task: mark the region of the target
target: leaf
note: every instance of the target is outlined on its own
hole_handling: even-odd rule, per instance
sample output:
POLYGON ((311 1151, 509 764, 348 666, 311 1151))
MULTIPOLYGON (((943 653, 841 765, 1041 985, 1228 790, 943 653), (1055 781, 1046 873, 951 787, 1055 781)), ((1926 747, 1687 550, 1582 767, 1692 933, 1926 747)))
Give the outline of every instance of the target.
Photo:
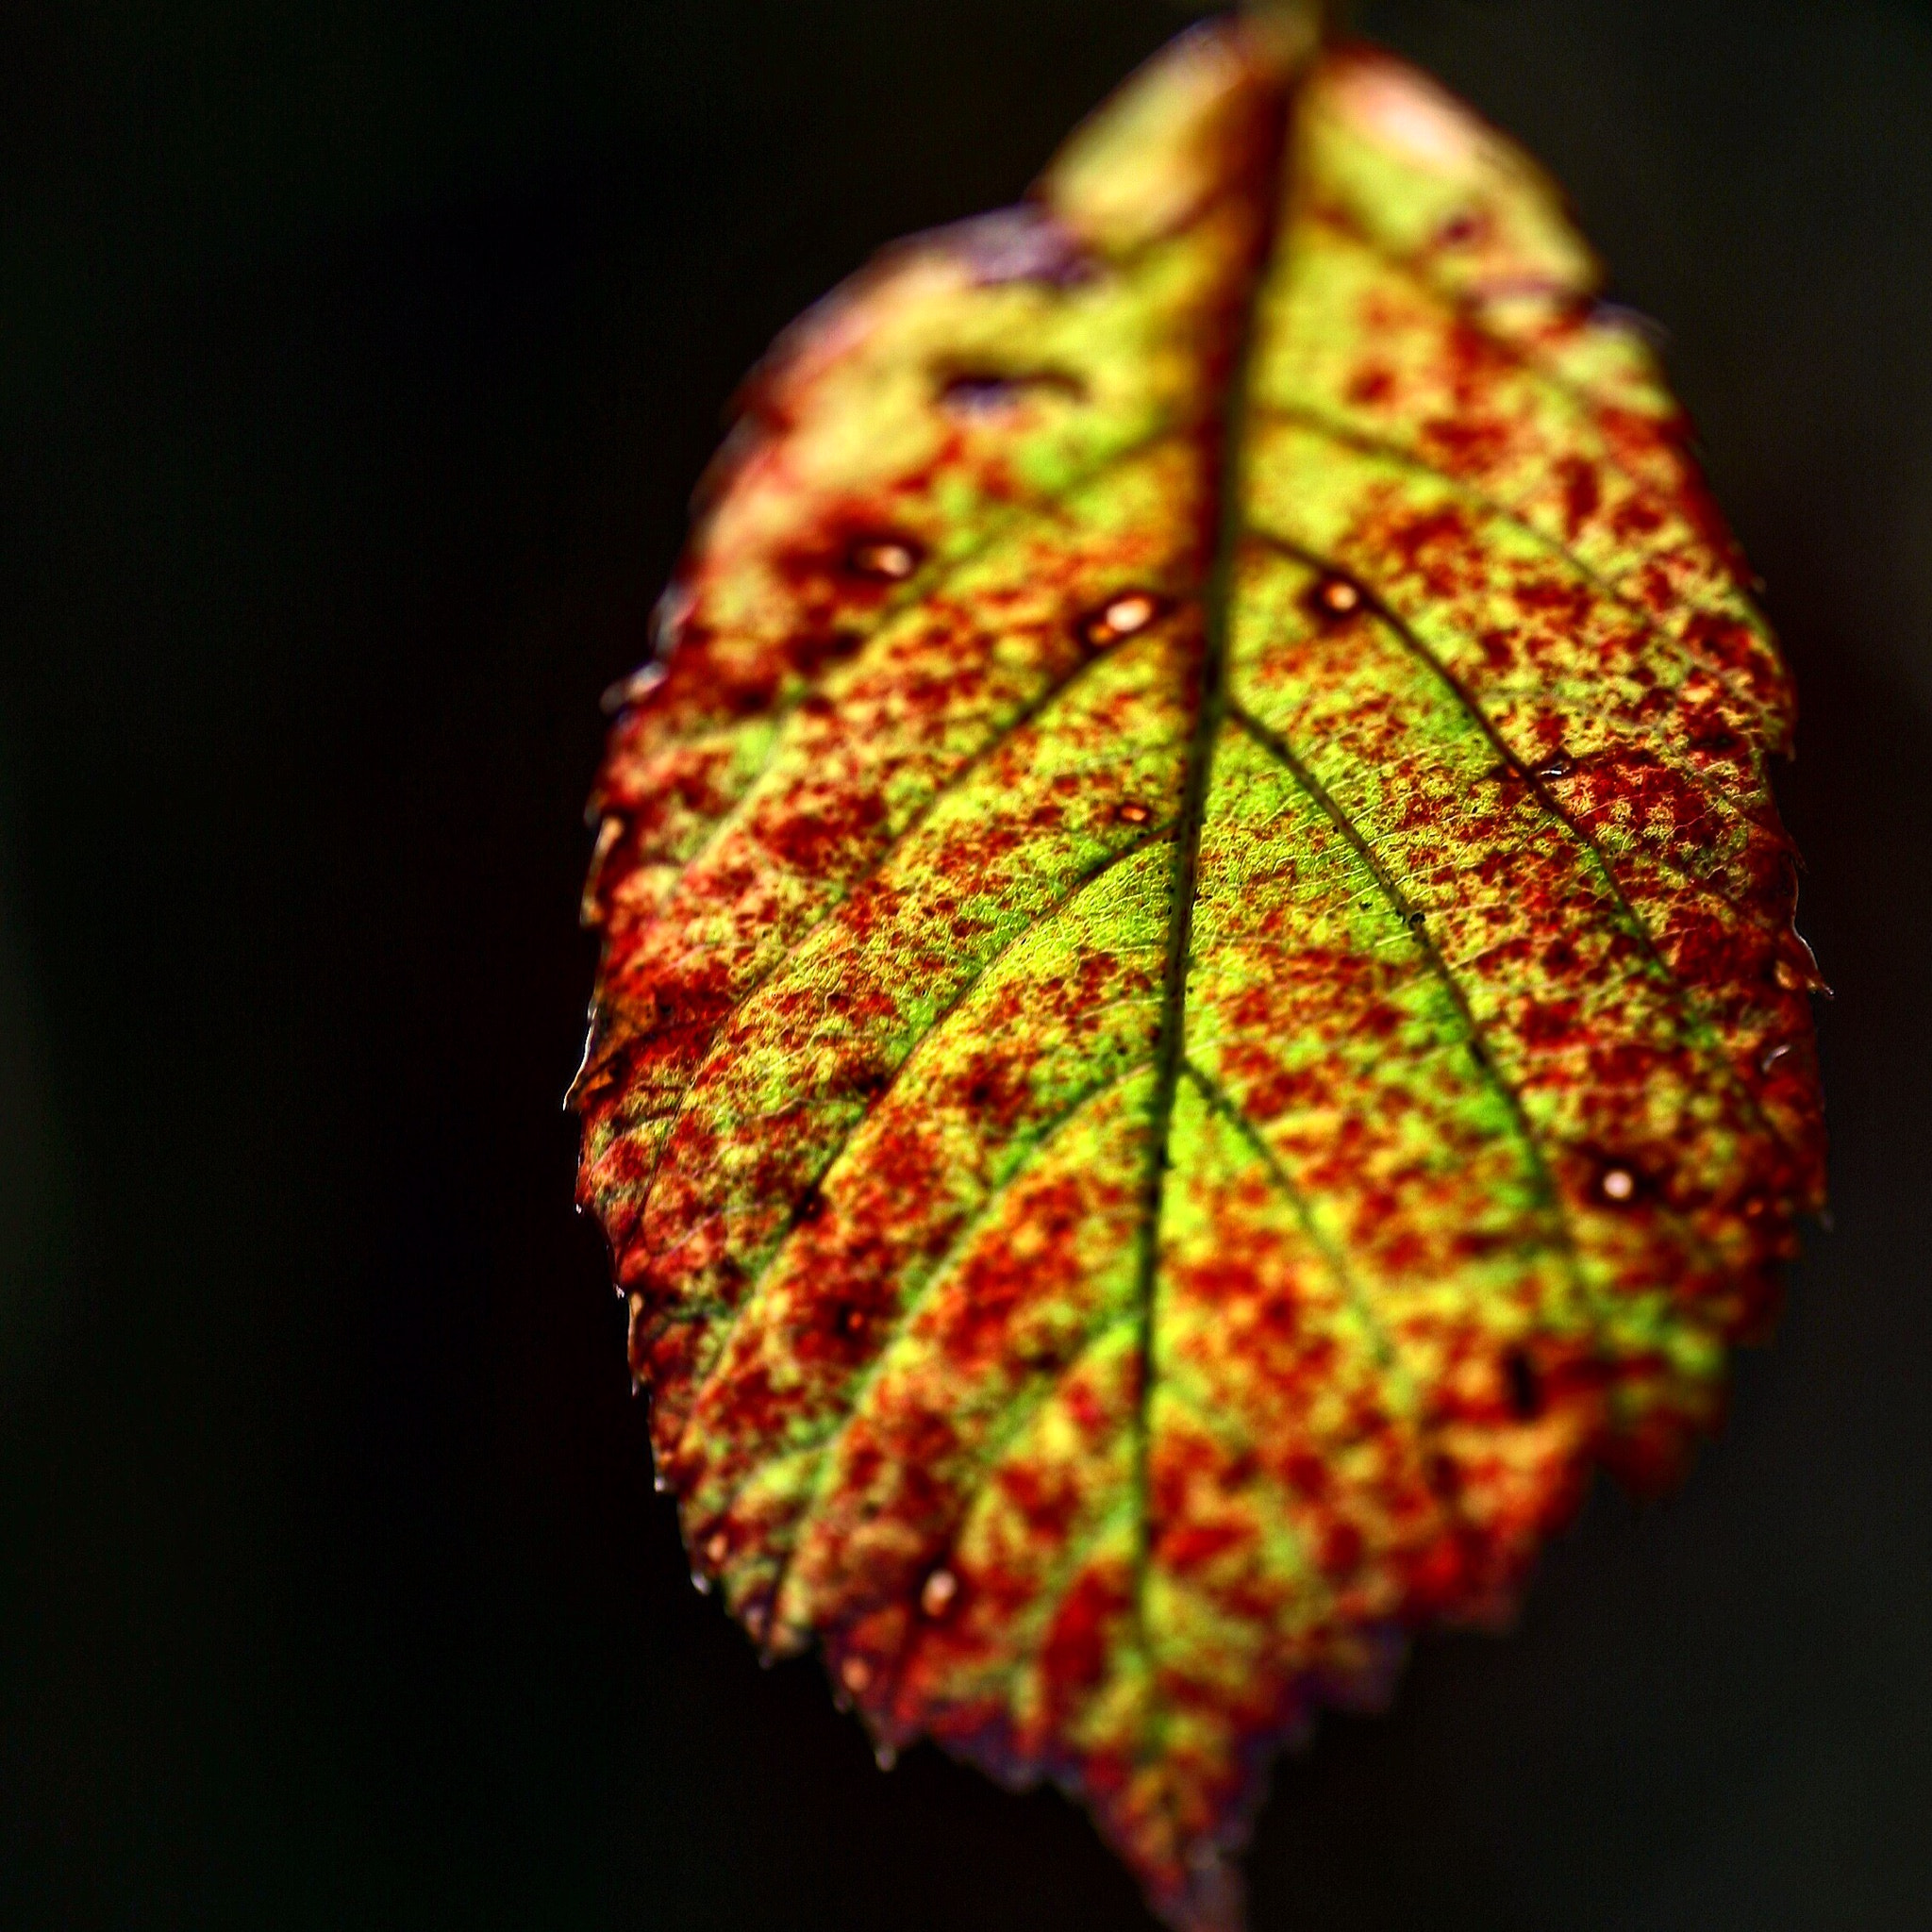
POLYGON ((591 1040, 575 1094, 586 1129, 580 1191, 608 1233, 657 1453, 697 1569, 770 1653, 816 1641, 885 1753, 924 1734, 1014 1784, 1050 1776, 1076 1794, 1174 1924, 1218 1927, 1240 1916, 1224 1853, 1242 1840, 1273 1748, 1326 1706, 1378 1704, 1412 1630, 1507 1618, 1541 1539, 1575 1507, 1593 1459, 1659 1481, 1719 1411, 1726 1344, 1762 1324, 1797 1211, 1821 1200, 1823 1141, 1791 854, 1764 772, 1791 727, 1790 689, 1640 325, 1593 300, 1600 271, 1537 167, 1420 74, 1352 43, 1302 61, 1252 20, 1184 35, 1075 136, 1024 205, 897 246, 794 327, 751 381, 660 617, 658 661, 618 690, 586 916, 607 935, 591 1040))

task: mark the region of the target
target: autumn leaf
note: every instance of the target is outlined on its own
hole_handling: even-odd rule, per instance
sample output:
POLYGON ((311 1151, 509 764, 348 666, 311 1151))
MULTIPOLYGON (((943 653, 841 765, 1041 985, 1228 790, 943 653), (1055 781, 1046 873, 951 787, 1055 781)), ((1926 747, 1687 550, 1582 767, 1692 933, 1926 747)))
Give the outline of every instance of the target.
POLYGON ((1541 1538, 1575 1507, 1593 1461, 1658 1481, 1718 1414, 1727 1344, 1762 1324, 1797 1213, 1821 1200, 1823 1141, 1793 865, 1764 771, 1791 726, 1790 686, 1641 325, 1595 300, 1600 269, 1537 166, 1424 76, 1361 44, 1302 50, 1282 25, 1250 18, 1185 34, 1075 135, 1024 205, 894 247, 788 333, 751 381, 660 616, 655 662, 618 690, 585 916, 606 935, 592 1034, 574 1097, 585 1122, 581 1191, 608 1234, 662 1482, 676 1494, 695 1572, 772 1654, 816 1642, 885 1754, 924 1734, 1013 1784, 1051 1777, 1081 1798, 1166 1918, 1193 1928, 1239 1919, 1229 1870, 1275 1747, 1325 1706, 1377 1704, 1414 1630, 1506 1618, 1541 1538))

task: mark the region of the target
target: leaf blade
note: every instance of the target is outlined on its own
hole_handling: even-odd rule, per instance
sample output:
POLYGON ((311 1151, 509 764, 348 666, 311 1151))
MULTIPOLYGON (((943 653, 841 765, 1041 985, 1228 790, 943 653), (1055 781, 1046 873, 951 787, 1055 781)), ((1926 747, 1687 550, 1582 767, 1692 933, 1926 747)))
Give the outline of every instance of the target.
POLYGON ((799 325, 753 386, 668 606, 675 646, 614 729, 589 909, 608 933, 595 1030, 575 1093, 587 1128, 581 1187, 609 1236, 658 1456, 699 1565, 769 1649, 817 1640, 885 1746, 926 1733, 1008 1779, 1066 1782, 1177 1924, 1223 1924, 1238 1909, 1220 1853, 1240 1840, 1273 1741, 1328 1704, 1384 1696, 1407 1630, 1507 1612, 1541 1535, 1573 1506, 1592 1456, 1657 1474, 1714 1417, 1725 1344, 1758 1318, 1796 1207, 1817 1199, 1822 1151, 1789 858, 1762 766, 1790 732, 1790 688, 1647 347, 1591 305, 1600 274, 1540 170, 1420 75, 1367 49, 1333 49, 1292 83, 1253 30, 1227 24, 1182 39, 1075 139, 1029 208, 904 245, 799 325), (1274 159, 1291 86, 1294 110, 1285 178, 1274 159))

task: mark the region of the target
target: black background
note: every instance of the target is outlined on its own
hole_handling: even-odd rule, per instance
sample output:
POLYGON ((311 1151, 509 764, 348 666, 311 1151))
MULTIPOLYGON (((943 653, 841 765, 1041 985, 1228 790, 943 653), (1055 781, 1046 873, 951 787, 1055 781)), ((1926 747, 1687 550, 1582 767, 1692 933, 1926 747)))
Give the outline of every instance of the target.
MULTIPOLYGON (((257 6, 9 9, 0 29, 6 190, 0 380, 0 1917, 22 1925, 1135 1928, 1131 1886, 1058 1796, 1008 1797, 923 1749, 884 1777, 808 1663, 761 1675, 743 1639, 688 1588, 670 1508, 655 1495, 598 1240, 569 1209, 575 1133, 561 1112, 593 956, 574 922, 602 685, 632 664, 730 385, 777 326, 891 235, 1011 198, 1068 125, 1178 24, 1157 0, 558 0, 257 6)), ((1678 1498, 1640 1510, 1607 1489, 1549 1555, 1518 1635, 1426 1643, 1390 1719, 1337 1721, 1279 1775, 1251 1861, 1257 1930, 1932 1926, 1932 16, 1899 4, 1407 4, 1366 7, 1363 25, 1437 69, 1554 164, 1632 301, 1657 315, 1799 675, 1807 716, 1780 792, 1811 862, 1803 917, 1840 995, 1822 1021, 1835 1141, 1836 1233, 1813 1233, 1777 1345, 1742 1362, 1731 1425, 1678 1498)))

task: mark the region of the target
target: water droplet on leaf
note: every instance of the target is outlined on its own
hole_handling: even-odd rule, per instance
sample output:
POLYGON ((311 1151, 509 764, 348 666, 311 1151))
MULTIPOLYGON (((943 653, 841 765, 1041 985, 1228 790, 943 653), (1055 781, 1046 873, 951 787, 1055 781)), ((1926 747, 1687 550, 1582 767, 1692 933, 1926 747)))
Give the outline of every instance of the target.
POLYGON ((869 538, 855 542, 848 554, 848 565, 857 575, 883 581, 902 581, 910 576, 918 566, 920 553, 914 545, 903 540, 892 538, 869 538))
POLYGON ((1116 817, 1123 822, 1132 824, 1144 824, 1153 817, 1150 808, 1138 803, 1124 803, 1116 808, 1116 817))
POLYGON ((926 1578, 921 1592, 921 1607, 928 1618, 936 1619, 943 1615, 951 1605, 958 1591, 958 1579, 949 1569, 941 1568, 933 1571, 926 1578))
POLYGON ((1598 1178, 1598 1192, 1606 1201, 1619 1205, 1626 1204, 1633 1199, 1637 1191, 1636 1177, 1630 1170, 1622 1166, 1612 1165, 1604 1170, 1598 1178))
POLYGON ((854 1656, 846 1658, 840 1668, 840 1677, 846 1690, 855 1695, 863 1693, 872 1682, 873 1675, 872 1667, 862 1657, 854 1656))
POLYGON ((1314 601, 1320 610, 1326 615, 1340 617, 1354 613, 1363 603, 1362 592, 1357 585, 1346 577, 1332 575, 1325 577, 1318 584, 1314 592, 1314 601))
POLYGON ((1102 647, 1142 630, 1156 619, 1162 608, 1160 600, 1144 591, 1130 591, 1113 598, 1082 626, 1082 635, 1091 645, 1102 647))
POLYGON ((705 1545, 705 1558, 714 1569, 722 1565, 729 1552, 729 1541, 723 1529, 713 1533, 705 1545))

